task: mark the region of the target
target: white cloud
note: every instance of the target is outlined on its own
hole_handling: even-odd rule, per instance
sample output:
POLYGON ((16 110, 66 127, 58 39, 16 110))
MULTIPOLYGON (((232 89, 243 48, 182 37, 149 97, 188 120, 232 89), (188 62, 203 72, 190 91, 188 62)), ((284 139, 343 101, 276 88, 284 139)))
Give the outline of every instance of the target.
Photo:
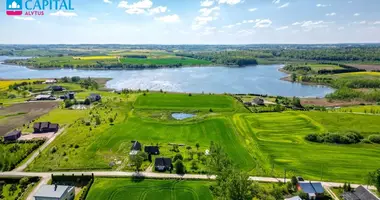
POLYGON ((199 16, 195 18, 193 22, 192 27, 193 30, 197 30, 208 24, 208 22, 212 21, 215 19, 211 16, 205 17, 199 16))
POLYGON ((130 8, 125 11, 125 12, 129 14, 138 14, 136 15, 140 14, 144 14, 145 12, 145 10, 144 9, 136 8, 130 8))
POLYGON ((302 28, 305 30, 303 31, 309 31, 313 29, 320 28, 324 28, 328 27, 328 24, 332 24, 336 22, 327 22, 323 21, 319 20, 321 21, 310 21, 296 22, 291 25, 295 26, 299 26, 298 25, 302 28))
POLYGON ((139 1, 134 3, 130 5, 129 5, 127 1, 120 1, 118 5, 118 8, 125 8, 128 10, 124 11, 129 14, 143 14, 145 13, 152 7, 153 3, 151 0, 141 0, 139 1))
MULTIPOLYGON (((213 13, 215 11, 219 11, 221 9, 218 7, 215 7, 211 8, 203 8, 198 11, 201 13, 201 16, 208 16, 213 13)), ((216 13, 218 12, 215 12, 216 13)))
POLYGON ((104 3, 112 4, 112 1, 108 0, 103 0, 104 3))
POLYGON ((334 12, 330 13, 327 13, 326 16, 335 16, 337 14, 334 12))
POLYGON ((355 13, 354 16, 360 16, 360 13, 355 13))
POLYGON ((279 4, 280 2, 280 0, 273 0, 272 3, 275 4, 279 4))
POLYGON ((316 4, 316 7, 327 7, 331 6, 331 4, 316 4))
POLYGON ((223 28, 232 28, 236 25, 231 25, 233 24, 229 25, 223 26, 223 28))
POLYGON ((209 7, 213 5, 214 3, 214 1, 210 0, 205 0, 200 2, 202 7, 209 7))
POLYGON ((281 26, 283 27, 279 27, 274 30, 280 31, 278 30, 284 30, 290 28, 287 26, 281 26))
POLYGON ((257 8, 252 8, 248 9, 248 11, 253 12, 257 10, 257 8))
POLYGON ((236 34, 245 36, 250 35, 251 35, 256 32, 253 30, 244 30, 246 29, 237 31, 237 33, 236 34))
POLYGON ((218 2, 219 4, 223 4, 234 5, 239 3, 243 1, 241 0, 219 0, 218 2))
POLYGON ((359 24, 366 24, 368 22, 364 21, 360 21, 359 24))
POLYGON ((180 22, 180 17, 176 14, 172 14, 174 15, 169 15, 161 17, 156 17, 154 18, 155 20, 167 23, 173 23, 180 22))
POLYGON ((128 6, 129 6, 127 1, 120 1, 117 7, 120 8, 128 8, 128 6))
POLYGON ((344 27, 339 27, 338 30, 344 30, 346 28, 344 27))
POLYGON ((72 12, 65 12, 61 10, 58 11, 54 13, 50 13, 51 16, 55 16, 66 17, 74 17, 78 16, 76 13, 72 12))
POLYGON ((373 24, 375 25, 380 24, 380 21, 375 21, 373 24))
POLYGON ((289 1, 288 3, 286 3, 278 7, 278 8, 282 9, 280 8, 285 8, 289 6, 290 5, 289 1))
POLYGON ((27 17, 15 16, 14 19, 21 20, 29 21, 33 21, 36 19, 32 17, 27 17))
POLYGON ((272 22, 272 21, 268 19, 264 19, 262 20, 258 20, 255 25, 254 28, 266 28, 271 26, 272 22))
POLYGON ((161 13, 165 13, 167 11, 167 7, 161 6, 159 6, 148 10, 149 15, 153 15, 161 13))
POLYGON ((99 20, 95 17, 90 17, 89 19, 90 21, 94 21, 99 20))

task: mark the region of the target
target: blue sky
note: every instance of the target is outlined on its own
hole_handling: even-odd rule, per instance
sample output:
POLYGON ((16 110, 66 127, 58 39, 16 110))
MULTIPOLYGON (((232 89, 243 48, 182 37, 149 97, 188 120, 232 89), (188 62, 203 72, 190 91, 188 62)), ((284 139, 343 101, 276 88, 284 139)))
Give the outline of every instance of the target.
POLYGON ((75 11, 46 11, 44 16, 30 16, 10 17, 5 14, 5 0, 0 0, 0 24, 2 28, 0 35, 0 44, 79 44, 88 43, 105 44, 109 43, 118 44, 254 44, 277 43, 345 43, 380 42, 380 0, 128 0, 124 1, 114 0, 71 0, 75 11))

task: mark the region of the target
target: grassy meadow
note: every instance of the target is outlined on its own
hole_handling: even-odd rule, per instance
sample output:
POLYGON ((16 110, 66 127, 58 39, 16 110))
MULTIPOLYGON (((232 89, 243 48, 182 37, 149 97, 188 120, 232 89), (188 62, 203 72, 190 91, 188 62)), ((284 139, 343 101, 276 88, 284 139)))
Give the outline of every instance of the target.
POLYGON ((323 69, 327 70, 338 69, 344 69, 336 65, 326 64, 309 64, 306 66, 309 66, 312 70, 317 72, 318 71, 323 69))
POLYGON ((203 60, 199 60, 190 58, 174 57, 162 57, 164 58, 159 57, 157 58, 146 58, 148 59, 142 58, 124 58, 120 59, 121 64, 122 63, 129 64, 138 64, 145 65, 143 64, 150 65, 170 65, 179 64, 191 66, 194 65, 206 65, 211 64, 211 62, 203 60))
POLYGON ((170 199, 193 200, 204 200, 213 199, 212 195, 209 189, 210 182, 202 181, 190 181, 168 180, 135 180, 128 178, 96 178, 88 194, 87 199, 96 200, 101 200, 105 199, 114 200, 121 200, 127 197, 130 199, 139 199, 143 200, 148 199, 152 200, 157 199, 170 199))
POLYGON ((40 143, 14 143, 10 144, 0 144, 0 172, 3 171, 9 171, 16 167, 17 164, 19 163, 25 158, 35 149, 39 147, 40 143))

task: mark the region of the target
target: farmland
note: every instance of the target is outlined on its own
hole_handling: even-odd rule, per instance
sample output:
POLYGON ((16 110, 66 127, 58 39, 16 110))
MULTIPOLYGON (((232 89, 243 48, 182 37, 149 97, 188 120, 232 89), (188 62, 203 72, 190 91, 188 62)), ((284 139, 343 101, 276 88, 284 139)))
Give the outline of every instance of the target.
POLYGON ((140 180, 134 181, 133 179, 123 178, 110 179, 108 178, 96 178, 94 183, 88 195, 87 199, 96 200, 101 200, 105 199, 114 200, 121 200, 127 197, 131 199, 172 199, 195 200, 201 199, 204 200, 213 199, 212 195, 209 189, 210 182, 200 181, 189 181, 167 180, 140 180))
POLYGON ((120 60, 121 62, 126 64, 147 65, 169 65, 180 64, 185 66, 204 65, 211 64, 211 62, 207 61, 200 60, 188 58, 176 57, 170 57, 168 58, 153 58, 149 59, 135 58, 124 58, 120 60))

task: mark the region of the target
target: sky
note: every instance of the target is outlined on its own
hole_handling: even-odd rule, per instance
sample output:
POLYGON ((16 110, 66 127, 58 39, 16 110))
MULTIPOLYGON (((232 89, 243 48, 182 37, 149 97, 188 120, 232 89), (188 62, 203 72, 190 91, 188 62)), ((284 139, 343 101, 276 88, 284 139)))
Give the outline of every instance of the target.
POLYGON ((61 10, 45 11, 44 16, 20 16, 14 17, 5 15, 6 5, 5 0, 0 0, 0 44, 143 44, 312 44, 335 43, 380 43, 380 0, 124 0, 71 0, 73 11, 61 10))

